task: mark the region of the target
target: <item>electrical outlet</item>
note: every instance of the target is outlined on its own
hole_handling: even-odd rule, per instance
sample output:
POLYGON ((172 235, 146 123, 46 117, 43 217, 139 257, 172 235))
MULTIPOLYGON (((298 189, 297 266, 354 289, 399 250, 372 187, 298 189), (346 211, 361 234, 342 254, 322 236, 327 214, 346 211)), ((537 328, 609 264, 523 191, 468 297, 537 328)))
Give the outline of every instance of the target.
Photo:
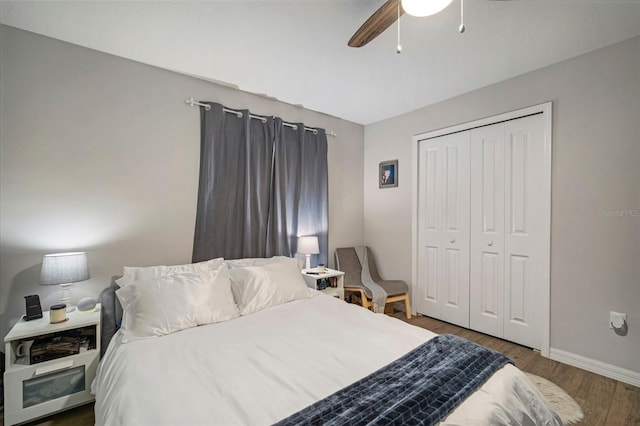
POLYGON ((618 328, 622 327, 627 317, 626 313, 620 313, 612 311, 610 311, 609 328, 613 328, 614 324, 616 328, 618 328))

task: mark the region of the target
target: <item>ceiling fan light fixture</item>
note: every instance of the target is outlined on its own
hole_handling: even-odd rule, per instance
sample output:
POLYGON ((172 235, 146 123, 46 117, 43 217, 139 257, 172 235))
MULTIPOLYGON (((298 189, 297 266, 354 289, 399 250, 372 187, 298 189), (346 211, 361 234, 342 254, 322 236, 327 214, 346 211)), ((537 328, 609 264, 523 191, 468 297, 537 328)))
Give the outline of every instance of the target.
POLYGON ((418 17, 423 17, 432 15, 437 13, 441 11, 447 7, 453 0, 401 0, 402 7, 407 14, 418 17))

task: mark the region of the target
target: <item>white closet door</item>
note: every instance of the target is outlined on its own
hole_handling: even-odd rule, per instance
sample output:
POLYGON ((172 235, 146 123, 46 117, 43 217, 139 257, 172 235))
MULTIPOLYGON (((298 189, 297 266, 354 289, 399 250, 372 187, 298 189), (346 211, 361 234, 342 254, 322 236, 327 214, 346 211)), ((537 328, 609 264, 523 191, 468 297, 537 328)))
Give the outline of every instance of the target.
POLYGON ((551 138, 551 103, 550 103, 415 136, 417 146, 418 186, 414 224, 416 231, 414 304, 417 312, 538 349, 547 357, 549 352, 551 138))
POLYGON ((472 185, 471 208, 470 273, 470 328, 531 347, 540 349, 542 340, 542 311, 540 307, 544 299, 544 282, 548 282, 548 262, 545 256, 548 251, 545 245, 548 240, 548 212, 538 210, 543 206, 548 205, 545 184, 545 148, 542 115, 536 115, 471 130, 471 173, 472 185))
POLYGON ((471 180, 472 184, 471 199, 470 276, 470 328, 499 337, 503 337, 504 270, 504 195, 505 189, 504 168, 505 164, 504 141, 504 124, 496 124, 471 130, 471 180))
POLYGON ((543 125, 543 118, 541 114, 505 122, 505 242, 504 317, 504 338, 540 350, 542 338, 542 306, 544 295, 544 284, 549 278, 544 255, 547 251, 545 243, 548 237, 548 231, 545 224, 549 213, 539 210, 546 205, 546 188, 541 183, 546 181, 544 176, 545 152, 543 125))
POLYGON ((413 300, 417 312, 439 319, 441 318, 441 306, 438 282, 439 275, 438 260, 440 252, 441 231, 441 220, 440 216, 442 195, 441 181, 442 147, 432 141, 420 141, 419 146, 418 211, 418 285, 417 300, 413 300))
POLYGON ((470 157, 469 147, 470 137, 469 132, 461 132, 431 140, 420 141, 419 150, 419 185, 418 206, 419 210, 418 265, 418 300, 414 301, 418 312, 465 327, 469 327, 469 245, 470 181, 469 173, 470 157))

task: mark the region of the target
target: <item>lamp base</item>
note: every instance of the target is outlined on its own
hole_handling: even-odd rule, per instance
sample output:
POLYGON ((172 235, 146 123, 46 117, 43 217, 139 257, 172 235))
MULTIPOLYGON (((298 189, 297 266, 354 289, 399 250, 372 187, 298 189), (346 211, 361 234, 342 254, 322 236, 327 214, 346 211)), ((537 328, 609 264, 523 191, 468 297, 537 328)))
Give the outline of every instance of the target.
POLYGON ((305 259, 306 257, 305 264, 305 268, 306 270, 310 270, 311 268, 310 260, 311 256, 311 254, 305 254, 305 259))
POLYGON ((65 304, 66 306, 66 311, 67 313, 75 311, 76 307, 71 305, 71 298, 70 296, 72 283, 66 283, 64 284, 60 284, 60 286, 62 290, 62 295, 60 301, 61 304, 65 304))

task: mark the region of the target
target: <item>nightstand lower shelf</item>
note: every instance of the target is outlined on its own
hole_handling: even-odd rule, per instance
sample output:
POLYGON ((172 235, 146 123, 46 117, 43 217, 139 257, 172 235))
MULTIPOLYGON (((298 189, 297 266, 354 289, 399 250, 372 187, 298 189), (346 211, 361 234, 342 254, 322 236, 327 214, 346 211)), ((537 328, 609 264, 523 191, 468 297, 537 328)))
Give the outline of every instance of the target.
POLYGON ((5 400, 5 424, 12 425, 32 420, 94 401, 94 396, 90 393, 91 383, 95 375, 99 359, 99 354, 97 350, 91 350, 80 354, 50 361, 6 372, 4 376, 5 400))

